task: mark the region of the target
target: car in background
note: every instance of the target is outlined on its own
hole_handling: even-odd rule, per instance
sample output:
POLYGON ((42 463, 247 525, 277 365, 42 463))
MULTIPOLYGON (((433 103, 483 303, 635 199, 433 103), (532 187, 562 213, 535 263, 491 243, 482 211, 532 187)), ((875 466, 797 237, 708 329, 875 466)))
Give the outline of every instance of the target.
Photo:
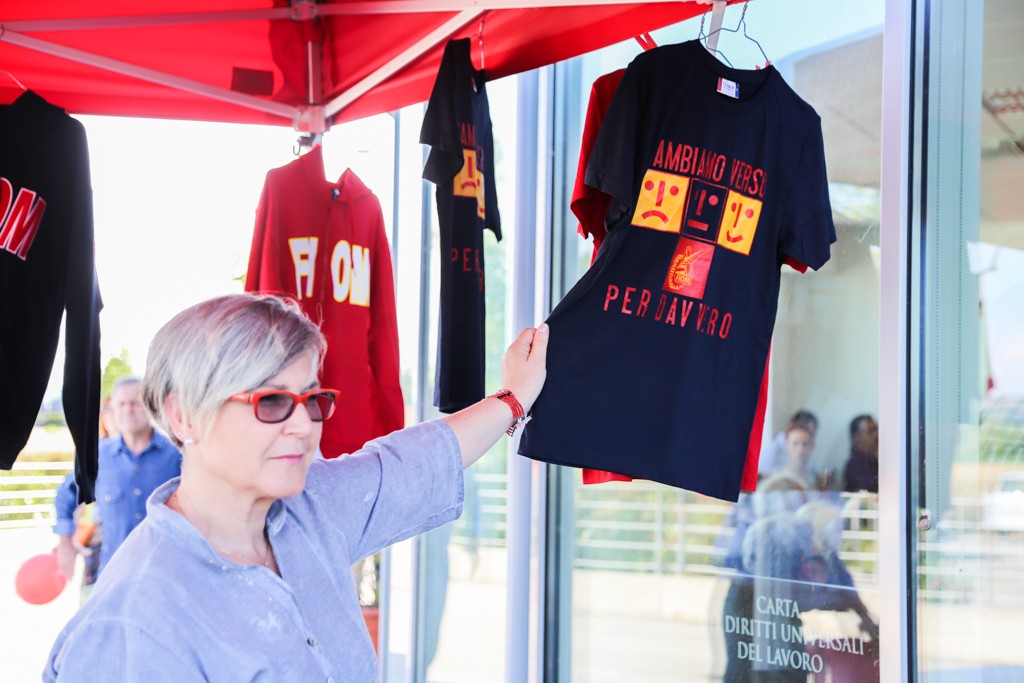
POLYGON ((993 490, 982 497, 982 527, 988 530, 1004 532, 1024 531, 1024 472, 1011 472, 1002 474, 993 490))

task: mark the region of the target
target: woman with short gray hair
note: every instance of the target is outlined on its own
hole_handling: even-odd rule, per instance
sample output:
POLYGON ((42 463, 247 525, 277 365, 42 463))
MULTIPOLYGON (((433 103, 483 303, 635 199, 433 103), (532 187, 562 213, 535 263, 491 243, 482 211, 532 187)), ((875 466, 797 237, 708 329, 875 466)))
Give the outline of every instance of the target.
POLYGON ((166 681, 376 681, 376 659, 347 569, 357 560, 391 544, 457 518, 463 507, 463 470, 478 459, 507 430, 510 434, 532 405, 544 384, 548 326, 524 330, 504 354, 503 390, 453 415, 407 428, 368 443, 358 453, 332 460, 315 458, 324 421, 332 416, 338 391, 320 387, 317 380, 325 348, 323 336, 295 305, 271 296, 231 295, 200 303, 178 314, 158 332, 151 345, 143 387, 145 405, 184 453, 182 475, 156 490, 148 501, 148 515, 111 560, 88 601, 57 638, 43 680, 166 681))

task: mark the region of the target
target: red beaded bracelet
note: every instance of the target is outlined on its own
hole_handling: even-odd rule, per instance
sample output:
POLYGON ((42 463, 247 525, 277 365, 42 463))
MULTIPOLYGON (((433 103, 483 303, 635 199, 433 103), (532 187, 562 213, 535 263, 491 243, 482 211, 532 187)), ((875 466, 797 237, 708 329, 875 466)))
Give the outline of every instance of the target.
POLYGON ((521 404, 512 392, 506 389, 503 389, 488 397, 498 399, 508 405, 512 411, 513 415, 513 422, 506 431, 506 434, 511 437, 519 425, 527 420, 528 418, 521 404))

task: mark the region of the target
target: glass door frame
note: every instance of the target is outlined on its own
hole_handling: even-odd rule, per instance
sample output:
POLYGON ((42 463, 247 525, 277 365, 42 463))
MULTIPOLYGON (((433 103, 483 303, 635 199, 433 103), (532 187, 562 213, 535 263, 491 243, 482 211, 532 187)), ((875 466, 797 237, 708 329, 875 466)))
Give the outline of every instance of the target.
POLYGON ((879 365, 879 502, 880 646, 880 680, 884 683, 909 682, 914 653, 910 636, 911 595, 910 498, 910 416, 909 395, 911 362, 909 345, 911 269, 909 236, 912 217, 913 175, 911 171, 916 138, 914 134, 916 67, 916 32, 913 22, 916 0, 888 1, 886 5, 884 36, 882 113, 880 342, 879 365))

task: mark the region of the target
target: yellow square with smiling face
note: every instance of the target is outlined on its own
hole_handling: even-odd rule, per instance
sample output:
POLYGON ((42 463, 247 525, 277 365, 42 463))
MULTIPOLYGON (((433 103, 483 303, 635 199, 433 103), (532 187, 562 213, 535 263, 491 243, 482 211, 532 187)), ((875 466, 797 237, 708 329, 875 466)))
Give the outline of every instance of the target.
POLYGON ((632 225, 666 232, 679 233, 681 225, 689 182, 689 178, 673 174, 648 169, 644 177, 637 200, 635 212, 632 221, 632 225))
POLYGON ((722 222, 718 237, 718 244, 728 249, 747 255, 749 254, 757 228, 763 202, 729 190, 722 217, 722 222))
POLYGON ((463 149, 464 161, 463 165, 454 180, 453 196, 476 198, 483 186, 482 177, 478 169, 475 149, 463 149))

